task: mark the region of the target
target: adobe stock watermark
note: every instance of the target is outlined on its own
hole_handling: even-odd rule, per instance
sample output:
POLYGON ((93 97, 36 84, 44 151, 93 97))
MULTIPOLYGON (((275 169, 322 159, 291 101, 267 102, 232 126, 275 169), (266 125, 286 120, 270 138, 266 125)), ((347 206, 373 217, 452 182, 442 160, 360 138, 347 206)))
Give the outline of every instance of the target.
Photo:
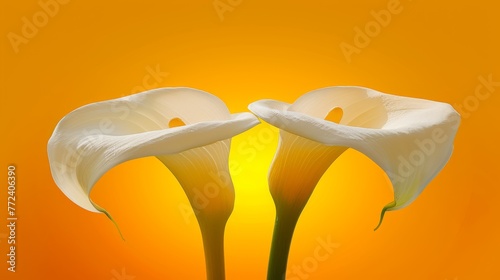
POLYGON ((145 69, 146 75, 143 76, 141 84, 132 88, 130 93, 132 94, 152 89, 159 87, 160 84, 165 81, 165 79, 169 76, 169 72, 165 72, 160 69, 160 64, 157 64, 153 66, 149 65, 145 67, 145 69))
POLYGON ((463 119, 467 119, 475 112, 479 109, 481 103, 489 99, 496 91, 500 86, 500 81, 494 81, 492 72, 485 77, 481 75, 477 77, 478 83, 475 88, 474 94, 469 95, 463 99, 462 103, 455 103, 454 108, 456 109, 463 119))
MULTIPOLYGON (((141 84, 135 86, 131 89, 130 94, 134 94, 159 87, 165 80, 170 74, 161 70, 159 63, 154 66, 149 65, 145 67, 145 74, 142 79, 141 84)), ((123 120, 127 118, 133 110, 137 108, 138 104, 134 103, 132 104, 124 101, 122 102, 116 102, 112 104, 111 108, 111 112, 115 113, 120 115, 119 119, 123 120)))
POLYGON ((212 171, 208 173, 210 178, 210 180, 204 184, 203 188, 199 189, 195 188, 193 190, 193 199, 191 202, 191 207, 185 203, 180 203, 178 207, 183 217, 186 224, 190 224, 192 218, 208 206, 211 202, 211 200, 217 197, 222 189, 226 188, 232 184, 231 174, 227 171, 221 170, 217 170, 216 172, 212 171))
POLYGON ((404 179, 409 177, 417 171, 419 166, 423 165, 427 161, 428 161, 433 154, 441 148, 439 146, 447 141, 449 137, 442 128, 439 127, 432 130, 431 135, 427 138, 414 140, 415 149, 405 156, 401 155, 397 156, 398 163, 397 174, 388 172, 388 176, 392 183, 400 182, 404 182, 404 179))
POLYGON ((245 162, 250 163, 256 159, 258 153, 263 152, 276 138, 275 132, 266 126, 261 126, 256 134, 257 135, 251 135, 237 145, 236 151, 239 156, 243 157, 245 162))
POLYGON ((111 270, 111 274, 114 276, 110 279, 113 280, 133 280, 137 277, 136 276, 130 275, 127 274, 125 268, 126 267, 122 267, 121 271, 119 272, 115 269, 111 270))
POLYGON ((242 4, 243 0, 214 0, 212 4, 221 22, 225 21, 225 14, 228 12, 232 12, 234 11, 236 7, 240 6, 242 4))
POLYGON ((372 9, 370 12, 372 19, 366 23, 365 23, 363 27, 355 26, 354 29, 354 35, 352 43, 345 42, 341 42, 339 46, 347 62, 351 63, 353 54, 360 54, 362 50, 369 46, 374 38, 380 35, 384 29, 390 25, 394 16, 398 15, 404 10, 403 6, 399 0, 389 0, 387 3, 385 8, 378 11, 372 9))
POLYGON ((13 50, 16 54, 19 53, 21 45, 25 45, 38 34, 40 30, 46 26, 49 22, 51 18, 53 18, 58 15, 62 7, 70 2, 70 0, 39 0, 38 3, 40 9, 36 12, 30 17, 25 16, 21 18, 22 25, 21 29, 19 33, 11 32, 7 33, 7 39, 8 39, 13 50))
MULTIPOLYGON (((102 138, 113 133, 116 129, 116 121, 124 121, 139 104, 122 101, 120 102, 113 102, 109 109, 109 115, 100 119, 98 123, 96 123, 92 129, 83 129, 81 137, 77 145, 67 151, 63 160, 59 162, 55 162, 55 168, 57 168, 61 174, 66 173, 68 169, 72 169, 76 167, 82 159, 83 150, 79 147, 85 147, 84 144, 90 141, 97 141, 102 138)), ((147 66, 145 69, 146 73, 142 79, 142 83, 132 88, 130 92, 131 94, 144 91, 157 87, 165 80, 169 73, 161 71, 159 64, 152 66, 147 66)))
POLYGON ((315 273, 318 269, 321 263, 326 262, 334 252, 336 249, 340 247, 340 244, 332 242, 330 234, 325 238, 321 238, 319 237, 315 240, 317 241, 317 245, 310 256, 304 258, 300 264, 296 264, 291 266, 287 271, 286 276, 286 280, 300 280, 309 279, 311 275, 315 273))

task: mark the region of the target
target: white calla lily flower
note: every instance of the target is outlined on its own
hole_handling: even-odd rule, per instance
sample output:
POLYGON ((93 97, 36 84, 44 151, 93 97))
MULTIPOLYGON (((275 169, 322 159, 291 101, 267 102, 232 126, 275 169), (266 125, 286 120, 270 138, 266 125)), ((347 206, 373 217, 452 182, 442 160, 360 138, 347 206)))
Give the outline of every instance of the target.
POLYGON ((259 117, 280 129, 280 143, 269 173, 269 187, 276 205, 277 217, 270 262, 269 279, 283 279, 290 244, 296 222, 321 176, 336 158, 348 148, 354 148, 369 157, 385 171, 392 183, 394 191, 394 200, 383 208, 379 225, 386 211, 400 209, 407 206, 416 199, 426 186, 446 164, 452 154, 454 138, 460 122, 460 116, 449 104, 413 98, 396 96, 361 87, 338 86, 319 89, 303 95, 292 104, 271 100, 260 100, 249 105, 249 109, 259 117))
POLYGON ((259 123, 256 117, 250 113, 230 114, 226 106, 218 97, 202 91, 188 88, 161 88, 117 99, 90 104, 77 109, 65 116, 56 127, 48 143, 48 154, 52 175, 56 184, 69 199, 84 209, 94 212, 102 212, 111 217, 104 209, 94 203, 89 196, 93 187, 102 175, 115 166, 126 161, 147 156, 156 156, 171 170, 182 186, 193 208, 201 228, 204 244, 208 279, 216 280, 224 279, 223 235, 226 222, 232 211, 234 203, 234 189, 229 173, 228 160, 231 137, 245 131, 259 123))

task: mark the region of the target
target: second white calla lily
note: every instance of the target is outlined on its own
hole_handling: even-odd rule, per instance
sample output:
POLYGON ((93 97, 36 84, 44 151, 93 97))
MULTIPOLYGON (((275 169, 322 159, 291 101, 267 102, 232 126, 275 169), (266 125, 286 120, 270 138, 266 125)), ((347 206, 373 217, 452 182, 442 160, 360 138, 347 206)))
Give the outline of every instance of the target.
POLYGON ((416 199, 425 187, 438 173, 444 166, 450 157, 453 149, 453 141, 460 122, 460 115, 448 104, 420 99, 396 96, 361 87, 329 87, 310 92, 302 96, 292 104, 271 100, 263 100, 252 103, 248 108, 259 117, 280 129, 280 143, 269 173, 269 186, 276 205, 277 215, 269 271, 269 280, 283 279, 289 247, 296 221, 319 180, 330 164, 348 148, 353 148, 368 156, 386 172, 394 188, 394 201, 383 207, 380 223, 386 211, 400 209, 407 206, 416 199))
POLYGON ((150 156, 156 156, 171 170, 182 186, 193 208, 201 228, 204 243, 207 266, 207 280, 224 280, 223 236, 225 224, 232 211, 234 203, 234 190, 229 173, 228 162, 230 138, 256 125, 259 121, 251 113, 230 114, 226 106, 219 98, 203 91, 187 88, 162 88, 141 93, 122 98, 90 104, 77 109, 63 118, 56 127, 48 144, 48 154, 52 175, 57 185, 68 198, 86 210, 105 213, 110 217, 104 209, 94 203, 89 196, 92 189, 101 176, 116 165, 132 159, 150 156))

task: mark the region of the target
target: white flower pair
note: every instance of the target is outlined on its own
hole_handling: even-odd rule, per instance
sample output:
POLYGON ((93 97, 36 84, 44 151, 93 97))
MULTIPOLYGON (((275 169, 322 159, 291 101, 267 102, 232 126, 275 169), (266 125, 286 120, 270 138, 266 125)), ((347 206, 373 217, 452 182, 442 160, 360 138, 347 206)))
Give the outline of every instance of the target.
MULTIPOLYGON (((48 156, 53 178, 65 195, 82 208, 95 212, 108 213, 89 199, 89 195, 93 186, 104 173, 120 163, 140 157, 155 156, 169 168, 179 181, 192 205, 200 226, 204 242, 208 280, 224 280, 224 265, 223 240, 225 224, 232 211, 234 202, 234 189, 231 180, 214 180, 210 174, 229 174, 228 161, 231 137, 259 124, 258 118, 249 113, 231 114, 220 99, 203 91, 187 88, 161 88, 117 99, 90 104, 72 111, 60 121, 48 143, 48 156), (203 192, 208 185, 215 193, 203 205, 196 201, 196 193, 203 192)), ((348 148, 353 148, 367 155, 387 173, 394 187, 394 201, 385 206, 382 212, 399 209, 409 205, 446 164, 452 153, 453 141, 461 118, 449 104, 391 95, 360 87, 329 87, 305 94, 292 104, 269 100, 260 100, 249 105, 249 109, 259 117, 280 129, 280 143, 269 173, 269 186, 276 205, 277 215, 268 275, 268 279, 284 279, 289 248, 295 225, 300 214, 320 178, 333 161, 348 148)))

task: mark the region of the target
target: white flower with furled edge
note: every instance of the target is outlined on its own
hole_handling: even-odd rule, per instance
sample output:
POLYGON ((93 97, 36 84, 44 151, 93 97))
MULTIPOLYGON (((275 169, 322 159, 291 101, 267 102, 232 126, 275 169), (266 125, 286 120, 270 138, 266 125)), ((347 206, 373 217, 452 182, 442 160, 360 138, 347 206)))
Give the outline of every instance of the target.
POLYGON ((271 100, 260 100, 249 105, 249 109, 259 117, 280 129, 280 138, 279 145, 269 172, 269 187, 275 203, 277 213, 268 279, 283 279, 289 247, 296 222, 320 178, 336 158, 349 148, 354 148, 369 157, 387 173, 394 189, 394 200, 383 208, 379 225, 386 211, 401 209, 413 202, 428 184, 446 164, 452 153, 454 138, 460 122, 460 116, 449 104, 413 98, 396 96, 361 87, 338 87, 318 89, 302 96, 292 104, 271 100))
POLYGON ((93 187, 100 177, 113 167, 128 160, 150 156, 155 156, 169 168, 176 177, 184 190, 193 208, 200 226, 204 243, 208 280, 224 280, 224 263, 223 240, 225 224, 232 211, 234 203, 234 188, 229 176, 228 160, 231 137, 240 133, 258 124, 257 118, 250 113, 230 114, 226 106, 218 97, 202 91, 188 88, 161 88, 117 99, 90 104, 77 109, 65 116, 57 125, 48 143, 48 154, 52 175, 56 184, 68 198, 81 207, 92 212, 102 212, 111 217, 104 209, 93 202, 89 196, 93 187), (214 193, 203 204, 197 201, 198 195, 208 185, 215 187, 214 193), (214 182, 213 174, 225 174, 225 179, 214 182))

